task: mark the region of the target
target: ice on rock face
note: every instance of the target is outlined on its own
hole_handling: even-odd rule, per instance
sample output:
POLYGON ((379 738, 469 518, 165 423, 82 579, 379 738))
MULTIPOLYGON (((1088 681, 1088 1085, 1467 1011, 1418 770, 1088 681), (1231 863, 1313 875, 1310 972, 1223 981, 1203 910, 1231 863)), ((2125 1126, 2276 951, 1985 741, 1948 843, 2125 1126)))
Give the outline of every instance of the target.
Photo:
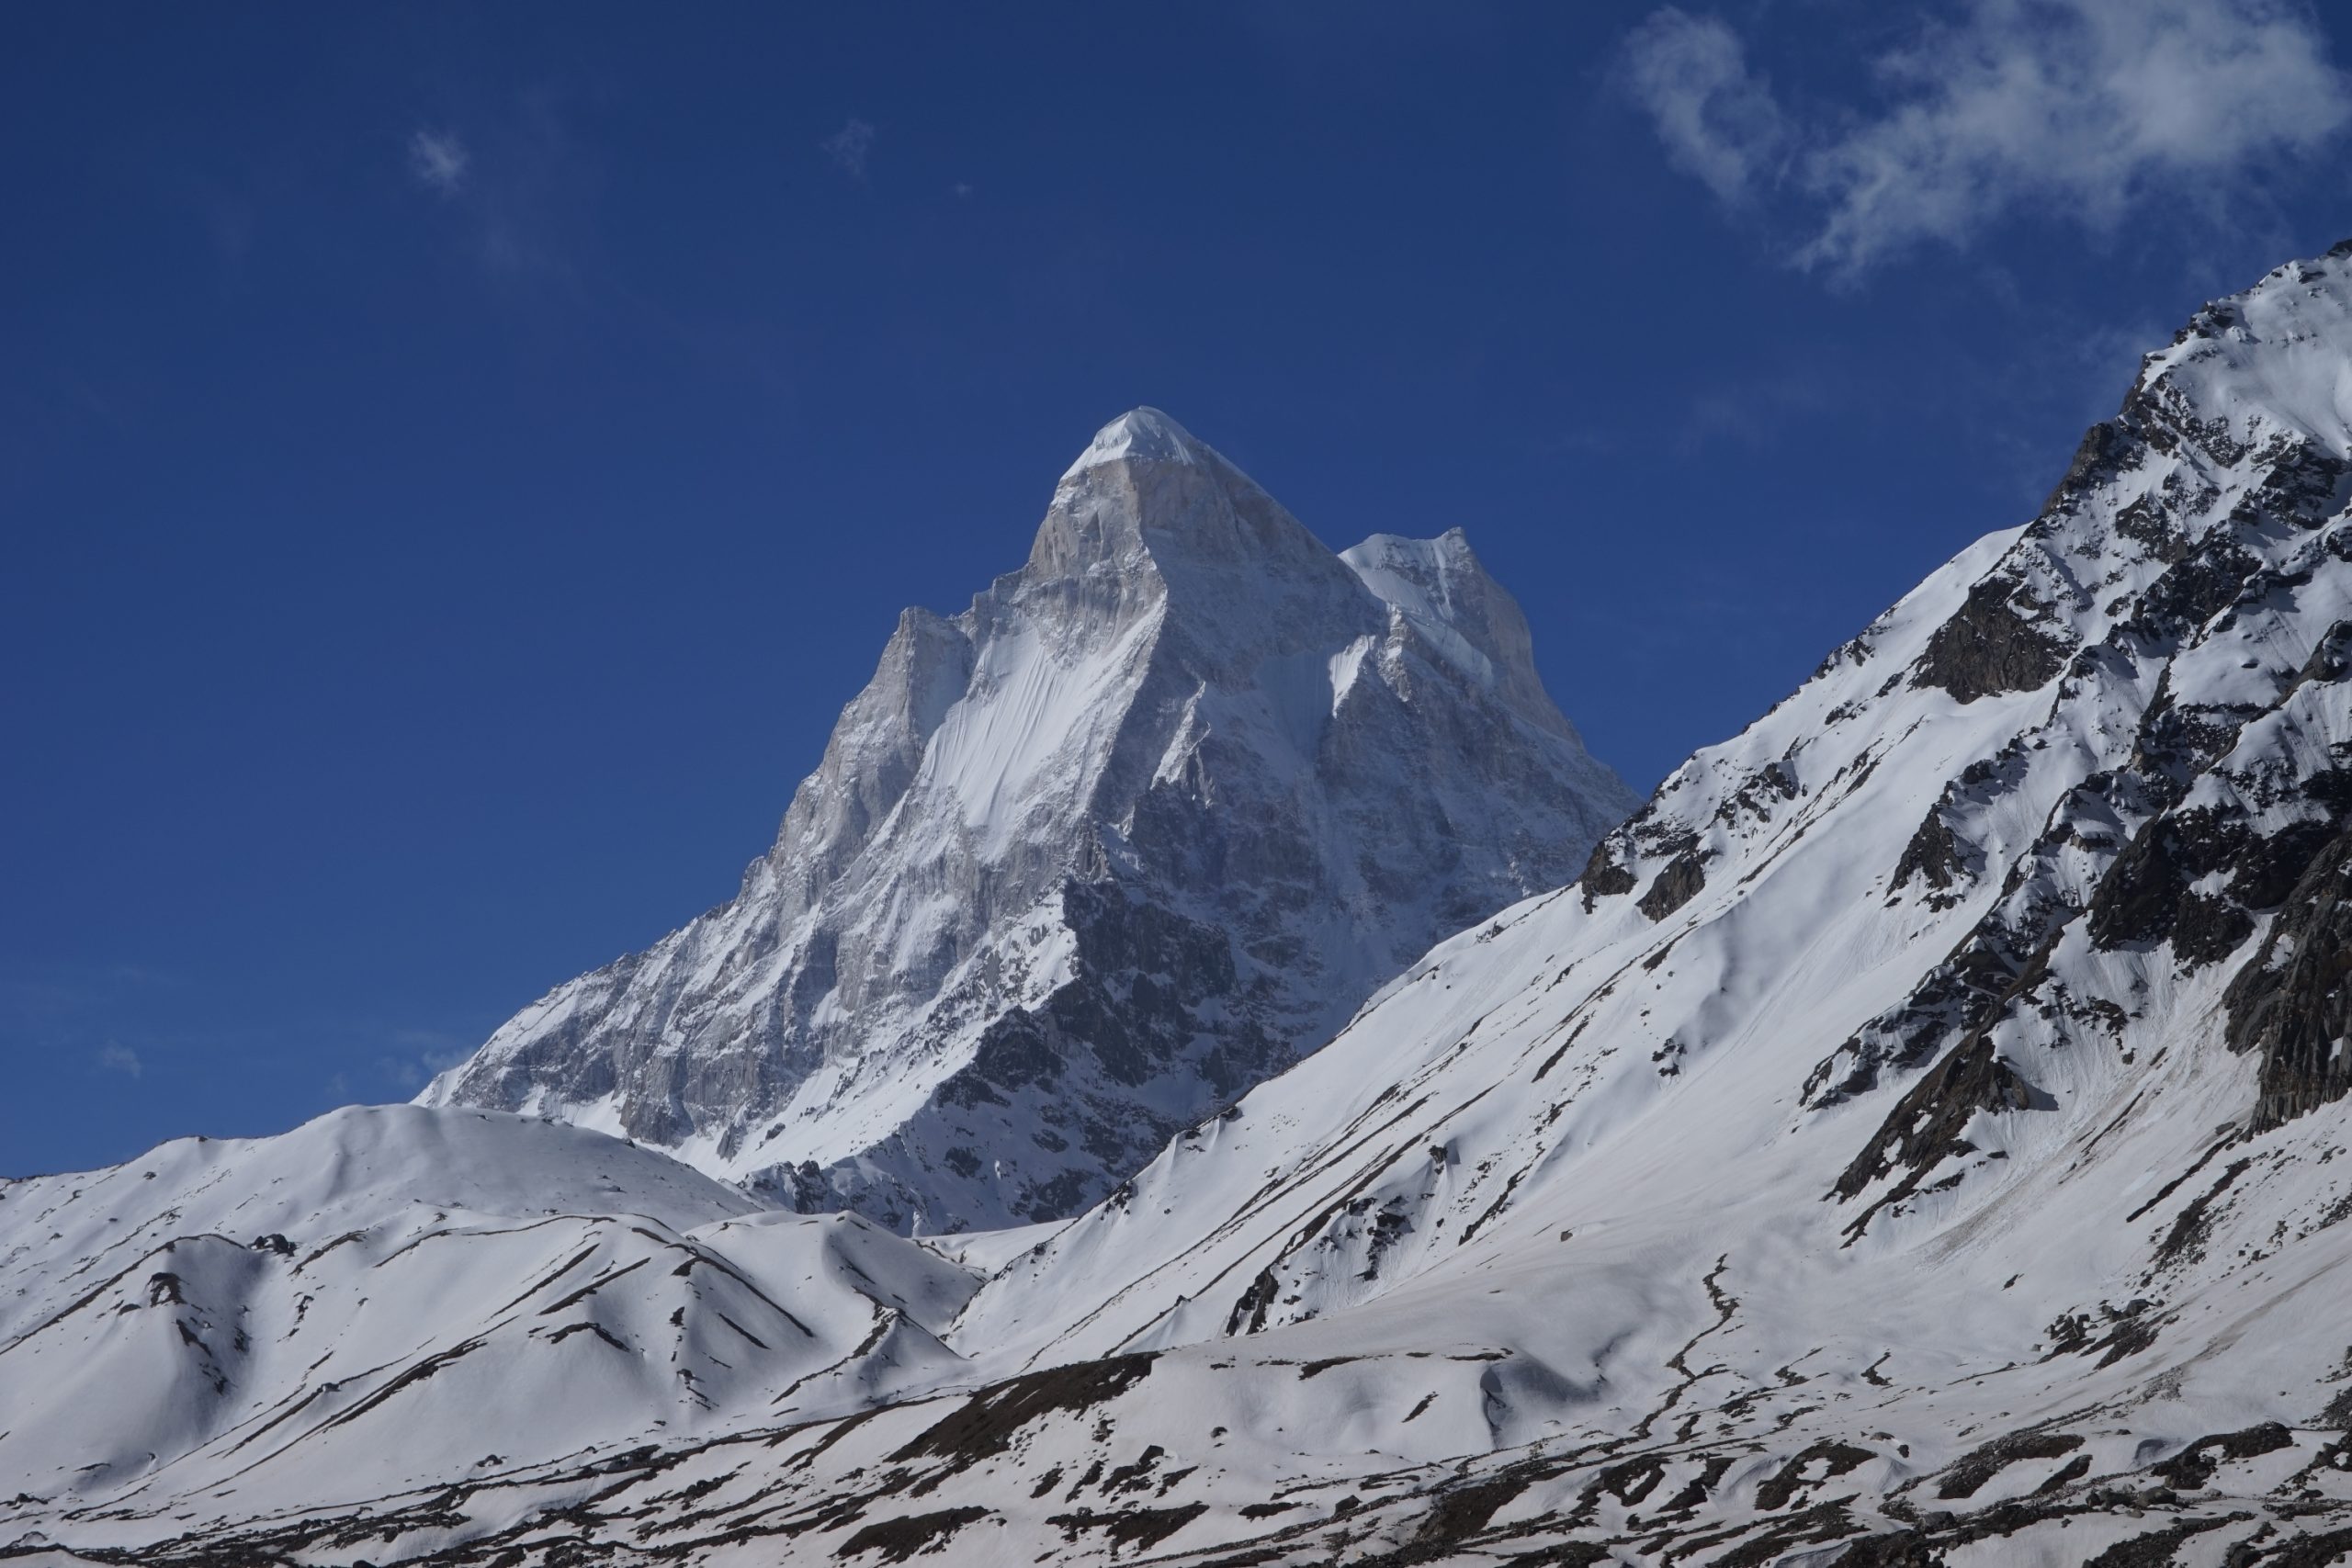
POLYGON ((1542 729, 1572 737, 1575 731, 1550 699, 1534 667, 1531 635, 1521 606, 1485 570, 1458 526, 1429 541, 1376 534, 1340 557, 1380 600, 1443 659, 1505 704, 1514 715, 1542 729))
POLYGON ((795 1209, 852 1208, 899 1229, 935 1232, 1061 1218, 1100 1196, 1180 1128, 1297 1059, 1433 939, 1575 874, 1595 840, 1635 804, 1619 779, 1588 754, 1535 676, 1523 616, 1454 534, 1426 546, 1391 537, 1339 557, 1238 469, 1158 411, 1140 408, 1106 425, 1057 485, 1025 563, 951 618, 909 610, 737 898, 643 953, 558 988, 426 1090, 426 1102, 523 1109, 642 1138, 795 1209))

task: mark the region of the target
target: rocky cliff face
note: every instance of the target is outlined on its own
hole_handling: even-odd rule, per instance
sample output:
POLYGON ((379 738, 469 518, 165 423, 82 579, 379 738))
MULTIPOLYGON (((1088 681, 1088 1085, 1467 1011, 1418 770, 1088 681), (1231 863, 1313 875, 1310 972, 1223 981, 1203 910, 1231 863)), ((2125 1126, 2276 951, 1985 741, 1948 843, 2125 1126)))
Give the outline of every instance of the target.
POLYGON ((1105 427, 1060 481, 1026 562, 952 619, 910 609, 737 897, 653 947, 561 987, 519 1015, 422 1098, 558 1116, 653 1143, 803 1211, 851 1207, 900 1229, 949 1230, 1059 1217, 1098 1198, 1184 1125, 1290 1064, 1433 939, 1573 874, 1595 840, 1635 804, 1616 776, 1590 758, 1536 677, 1524 617, 1456 531, 1427 542, 1383 536, 1335 556, 1245 476, 1161 413, 1141 409, 1105 427))

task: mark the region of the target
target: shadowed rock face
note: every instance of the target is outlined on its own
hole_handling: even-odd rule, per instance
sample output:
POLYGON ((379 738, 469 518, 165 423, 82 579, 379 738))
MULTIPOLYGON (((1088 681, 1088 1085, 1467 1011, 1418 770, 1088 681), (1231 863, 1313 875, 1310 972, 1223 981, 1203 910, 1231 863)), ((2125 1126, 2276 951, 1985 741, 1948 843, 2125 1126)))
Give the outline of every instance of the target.
POLYGON ((910 609, 737 897, 656 945, 551 992, 426 1092, 426 1101, 531 1111, 622 1131, 803 1209, 851 1207, 901 1229, 940 1230, 1055 1219, 1094 1201, 1176 1133, 1318 1045, 1374 988, 1439 937, 1573 877, 1596 840, 1635 804, 1543 692, 1523 615, 1455 532, 1427 541, 1380 536, 1336 556, 1241 473, 1161 413, 1141 409, 1104 428, 1060 481, 1026 562, 952 618, 910 609))
POLYGON ((2312 856, 2278 914, 2257 953, 2233 980, 2225 997, 2232 1049, 2260 1051, 2259 1098, 2253 1121, 2257 1129, 2271 1128, 2343 1097, 2352 1083, 2352 1066, 2342 1047, 2352 1036, 2352 830, 2338 833, 2312 856))
POLYGON ((2066 645, 2029 618, 2033 607, 2021 604, 2015 585, 1989 579, 1973 588, 1961 609, 1931 638, 1917 668, 1917 684, 1949 691, 1957 702, 1967 704, 1985 696, 2034 689, 2055 678, 2063 666, 2066 645))

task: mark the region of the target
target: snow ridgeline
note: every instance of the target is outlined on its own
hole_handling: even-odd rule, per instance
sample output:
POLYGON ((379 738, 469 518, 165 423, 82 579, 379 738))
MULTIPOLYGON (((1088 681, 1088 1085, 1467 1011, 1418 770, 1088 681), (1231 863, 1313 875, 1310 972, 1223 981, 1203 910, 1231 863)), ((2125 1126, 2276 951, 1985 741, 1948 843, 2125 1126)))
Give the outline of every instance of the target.
POLYGON ((898 1230, 938 1233, 1064 1218, 1098 1199, 1180 1131, 1324 1042, 1369 993, 1444 934, 1571 875, 1593 842, 1639 803, 1590 757, 1536 676, 1524 615, 1453 530, 1431 542, 1382 536, 1337 557, 1239 471, 1156 410, 1137 410, 1107 425, 1060 480, 1028 560, 950 619, 910 609, 737 897, 639 954, 557 988, 429 1088, 421 1100, 540 1113, 639 1138, 804 1213, 850 1207, 898 1230))
MULTIPOLYGON (((749 1393, 800 1374, 726 1342, 741 1402, 631 1393, 669 1345, 630 1303, 646 1267, 598 1288, 517 1278, 514 1322, 618 1324, 533 1351, 602 1354, 616 1415, 560 1453, 556 1433, 498 1472, 328 1500, 295 1455, 345 1429, 287 1414, 232 1483, 207 1449, 101 1472, 36 1429, 7 1459, 28 1490, 0 1524, 100 1560, 204 1563, 245 1551, 316 1562, 835 1562, 1308 1563, 2320 1563, 2352 1551, 2352 1333, 2338 1321, 2352 1240, 2352 1163, 2344 1136, 2352 856, 2352 246, 2210 307, 2145 364, 2118 418, 2095 428, 2039 518, 1974 545, 1829 657, 1807 684, 1736 738, 1696 754, 1592 853, 1576 886, 1523 901, 1437 946, 1373 998, 1325 1048, 1181 1135, 1069 1224, 930 1245, 857 1232, 930 1293, 894 1284, 928 1337, 841 1362, 824 1396, 865 1403, 771 1416, 749 1393)), ((133 1168, 5 1189, 0 1221, 15 1277, 48 1279, 105 1234, 47 1218, 74 1184, 110 1205, 133 1168)), ((10 1335, 0 1363, 132 1323, 168 1348, 187 1308, 122 1301, 10 1335)), ((392 1444, 426 1419, 412 1359, 349 1385, 392 1444)), ((612 1183, 652 1207, 658 1156, 634 1149, 612 1183)), ((805 1265, 808 1301, 876 1315, 805 1265)), ((790 1283, 729 1262, 797 1315, 790 1283)), ((548 1139, 559 1131, 498 1119, 493 1135, 548 1139)), ((621 1147, 560 1132, 579 1160, 621 1147)))

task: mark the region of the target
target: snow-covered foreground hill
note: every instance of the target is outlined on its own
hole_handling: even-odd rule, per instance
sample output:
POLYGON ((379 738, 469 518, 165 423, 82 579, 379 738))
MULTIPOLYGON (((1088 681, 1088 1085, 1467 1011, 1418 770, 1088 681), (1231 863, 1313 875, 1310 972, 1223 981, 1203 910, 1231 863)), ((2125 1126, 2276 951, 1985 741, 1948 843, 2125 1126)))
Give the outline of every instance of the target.
MULTIPOLYGON (((773 1372, 715 1325, 709 1410, 679 1394, 660 1269, 445 1292, 491 1380, 531 1374, 528 1354, 597 1349, 570 1450, 549 1439, 477 1472, 473 1443, 331 1489, 298 1453, 319 1419, 287 1415, 245 1472, 162 1408, 170 1382, 90 1427, 47 1404, 0 1440, 0 1540, 35 1560, 520 1562, 1175 1562, 1227 1568, 1334 1563, 2316 1564, 2352 1557, 2352 1151, 2343 1098, 2352 1066, 2352 245, 2201 311, 2084 446, 2040 518, 1963 551, 1739 737, 1695 755, 1594 852, 1577 884, 1485 919, 1410 965, 1317 1055, 1177 1137, 1105 1200, 1069 1224, 931 1244, 857 1229, 865 1282, 763 1258, 736 1201, 650 1153, 509 1118, 468 1134, 547 1149, 548 1190, 592 1193, 591 1167, 667 1234, 715 1259, 676 1278, 716 1291, 739 1276, 849 1356, 791 1412, 755 1409, 804 1374, 739 1296, 723 1309, 780 1358, 773 1372), (609 1326, 615 1344, 542 1343, 572 1316, 609 1326), (861 1314, 903 1342, 844 1345, 861 1314)), ((141 1168, 5 1190, 9 1280, 47 1292, 0 1343, 0 1409, 16 1410, 19 1357, 197 1356, 184 1303, 84 1305, 35 1334, 141 1168), (76 1182, 104 1202, 71 1227, 45 1218, 76 1182)), ((431 1379, 385 1393, 365 1414, 397 1456, 447 1430, 431 1379)), ((348 1332, 388 1344, 392 1286, 354 1273, 348 1332)), ((424 1225, 384 1192, 368 1266, 424 1225)), ((310 1397, 298 1372, 268 1388, 270 1415, 310 1397)), ((193 1206, 141 1236, 220 1224, 193 1206)))
POLYGON ((873 1399, 956 1378, 963 1360, 933 1336, 978 1288, 979 1273, 854 1216, 776 1214, 676 1161, 595 1133, 497 1113, 386 1107, 340 1111, 278 1138, 247 1142, 181 1140, 114 1169, 0 1186, 0 1489, 56 1501, 105 1497, 109 1516, 167 1517, 188 1495, 309 1503, 372 1498, 741 1424, 861 1408, 873 1399))
POLYGON ((951 619, 910 609, 736 898, 638 954, 557 988, 428 1089, 422 1100, 542 1113, 636 1137, 802 1212, 854 1208, 898 1230, 935 1234, 1062 1218, 1085 1208, 1197 1116, 1222 1106, 1327 1039, 1368 994, 1444 934, 1571 877, 1594 841, 1639 802, 1588 753, 1536 675, 1525 618, 1454 530, 1427 542, 1380 535, 1336 556, 1244 475, 1157 411, 1136 410, 1103 429, 1059 481, 1028 560, 951 619))

